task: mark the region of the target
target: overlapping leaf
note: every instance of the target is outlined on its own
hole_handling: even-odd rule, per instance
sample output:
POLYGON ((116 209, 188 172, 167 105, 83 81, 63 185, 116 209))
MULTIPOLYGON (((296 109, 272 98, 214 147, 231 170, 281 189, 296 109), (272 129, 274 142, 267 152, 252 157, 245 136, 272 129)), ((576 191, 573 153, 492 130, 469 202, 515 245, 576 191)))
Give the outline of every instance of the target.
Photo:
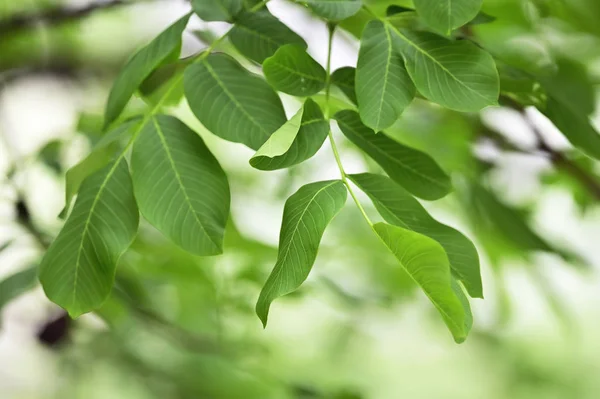
POLYGON ((386 176, 364 173, 349 176, 352 181, 364 192, 370 197, 379 213, 388 223, 423 234, 437 241, 444 249, 449 259, 452 272, 463 284, 472 297, 483 298, 483 292, 480 271, 479 258, 475 247, 470 240, 458 231, 435 220, 418 201, 400 186, 386 176))
POLYGON ((135 119, 124 123, 106 134, 96 145, 91 153, 85 158, 67 171, 66 176, 65 201, 65 206, 60 215, 58 215, 62 218, 66 217, 71 205, 73 198, 78 191, 84 179, 109 163, 113 156, 114 149, 112 145, 124 136, 132 131, 134 127, 138 125, 139 120, 135 119))
POLYGON ((267 80, 271 86, 277 90, 291 95, 304 97, 315 94, 322 90, 325 86, 326 76, 326 72, 321 65, 314 60, 302 47, 295 45, 284 45, 278 49, 274 55, 266 59, 263 64, 263 71, 267 80))
POLYGON ((499 79, 497 70, 492 56, 469 41, 452 41, 431 33, 395 29, 391 24, 387 24, 392 30, 395 38, 394 43, 402 52, 406 62, 406 67, 418 91, 430 100, 450 109, 463 112, 474 112, 491 105, 497 105, 499 93, 499 79))
POLYGON ((272 135, 270 139, 264 144, 250 160, 250 164, 257 169, 266 170, 282 169, 302 162, 312 157, 321 147, 329 132, 329 125, 325 119, 318 105, 309 97, 301 110, 272 135))
POLYGON ((250 73, 231 57, 224 54, 211 54, 201 61, 192 65, 186 69, 184 76, 184 89, 187 100, 192 111, 203 125, 214 134, 229 141, 242 143, 255 150, 259 149, 279 127, 283 125, 287 120, 281 101, 271 87, 262 79, 258 76, 250 73))
POLYGON ((482 5, 483 0, 414 0, 414 4, 419 14, 422 18, 430 27, 439 32, 448 35, 452 32, 451 31, 462 26, 476 17, 482 5))
POLYGON ((316 258, 320 241, 326 227, 345 204, 347 193, 344 184, 340 181, 323 181, 309 184, 302 187, 286 201, 280 235, 278 258, 273 270, 261 292, 256 307, 256 312, 262 323, 266 326, 270 306, 273 300, 296 290, 307 278, 316 258))
POLYGON ((231 22, 237 14, 241 11, 243 4, 243 0, 192 0, 192 6, 195 13, 202 19, 206 21, 224 21, 231 22))
POLYGON ((358 102, 356 97, 355 86, 355 81, 356 69, 352 67, 343 67, 333 72, 331 76, 331 83, 339 88, 348 98, 352 103, 357 104, 358 102))
POLYGON ((118 260, 123 252, 128 248, 137 232, 139 217, 127 164, 122 155, 115 161, 86 178, 81 186, 73 211, 67 220, 63 228, 46 253, 41 263, 39 277, 47 297, 68 311, 72 318, 99 307, 111 292, 118 260))
POLYGON ((37 275, 38 271, 38 267, 34 266, 15 273, 0 281, 0 310, 8 303, 22 294, 28 291, 34 287, 38 281, 37 275))
POLYGON ((295 44, 305 49, 307 46, 306 42, 298 35, 266 10, 252 13, 249 12, 243 13, 236 19, 236 23, 228 35, 231 42, 237 49, 241 53, 246 57, 261 64, 266 58, 273 56, 279 47, 288 44, 295 44))
POLYGON ((464 341, 468 333, 465 311, 463 305, 453 289, 448 259, 441 245, 432 239, 418 233, 385 223, 378 223, 373 226, 376 233, 387 247, 394 255, 404 269, 424 291, 441 315, 452 334, 456 342, 460 343, 464 341))
POLYGON ((123 68, 116 79, 110 92, 105 112, 105 127, 111 123, 119 116, 129 100, 134 93, 141 84, 158 66, 175 53, 178 55, 181 44, 181 37, 190 17, 191 14, 186 14, 134 55, 123 68))
POLYGON ((227 179, 219 164, 199 136, 176 118, 159 114, 150 120, 142 129, 133 146, 131 161, 135 192, 141 214, 160 231, 184 249, 198 255, 215 255, 222 252, 223 235, 229 211, 230 195, 227 179))
POLYGON ((326 19, 333 21, 339 21, 350 17, 358 12, 362 6, 362 0, 301 0, 299 1, 307 6, 316 14, 326 19))
POLYGON ((377 162, 392 179, 414 195, 427 200, 439 199, 449 193, 451 189, 451 183, 449 178, 433 159, 426 154, 412 148, 402 145, 383 134, 377 134, 362 123, 359 116, 355 111, 345 110, 337 113, 334 117, 345 136, 377 162))
POLYGON ((361 119, 364 124, 378 132, 392 125, 413 99, 415 94, 415 88, 406 70, 401 54, 394 48, 391 28, 380 21, 371 21, 363 31, 356 73, 356 94, 361 119))

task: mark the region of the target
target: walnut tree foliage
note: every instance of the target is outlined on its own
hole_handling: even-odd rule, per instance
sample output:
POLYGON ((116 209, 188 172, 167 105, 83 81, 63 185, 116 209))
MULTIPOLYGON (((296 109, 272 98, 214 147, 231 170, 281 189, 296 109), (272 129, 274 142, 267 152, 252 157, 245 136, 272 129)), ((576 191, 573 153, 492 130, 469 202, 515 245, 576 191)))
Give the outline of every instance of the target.
POLYGON ((520 109, 534 105, 553 122, 576 148, 589 157, 600 159, 600 138, 588 118, 590 112, 565 96, 565 80, 555 78, 570 67, 568 63, 551 75, 530 73, 510 65, 468 34, 475 24, 490 22, 494 16, 481 12, 482 0, 414 0, 414 9, 387 0, 382 8, 360 0, 289 0, 308 10, 329 33, 319 41, 329 52, 325 66, 313 59, 303 38, 269 12, 267 1, 239 0, 191 0, 192 11, 178 20, 130 58, 115 80, 106 103, 103 138, 84 160, 67 172, 65 224, 39 265, 39 278, 47 296, 74 317, 99 308, 112 291, 119 259, 134 241, 141 217, 183 250, 200 257, 221 255, 230 205, 228 175, 197 133, 166 111, 167 106, 184 98, 198 121, 215 136, 255 150, 247 165, 267 173, 307 162, 325 145, 340 167, 338 180, 308 181, 285 201, 277 257, 256 301, 256 314, 266 327, 271 304, 280 297, 298 290, 318 263, 318 249, 325 230, 350 198, 366 223, 396 263, 423 291, 457 342, 464 342, 472 326, 469 298, 484 298, 478 251, 466 235, 432 218, 420 201, 435 201, 455 193, 469 205, 477 230, 500 235, 527 250, 553 250, 508 207, 473 180, 456 182, 443 160, 395 137, 397 121, 414 101, 425 101, 443 109, 468 115, 503 103, 520 109), (182 35, 193 13, 202 20, 230 23, 230 29, 197 54, 180 60, 182 35), (357 65, 331 71, 332 35, 344 30, 360 39, 357 65), (338 131, 370 162, 378 167, 381 173, 346 174, 332 131, 338 131), (132 96, 141 96, 150 106, 132 119, 122 115, 132 96), (296 98, 300 105, 291 117, 286 116, 279 92, 296 98), (368 199, 378 212, 377 220, 372 220, 360 198, 368 199), (235 50, 225 52, 220 46, 227 40, 235 50))

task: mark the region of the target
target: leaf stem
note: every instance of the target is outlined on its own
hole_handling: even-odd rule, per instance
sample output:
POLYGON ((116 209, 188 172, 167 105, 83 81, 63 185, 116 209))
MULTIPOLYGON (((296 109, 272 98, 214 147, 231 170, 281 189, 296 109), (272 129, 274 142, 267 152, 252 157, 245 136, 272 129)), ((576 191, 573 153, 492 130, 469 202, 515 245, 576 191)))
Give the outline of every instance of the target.
MULTIPOLYGON (((344 168, 330 127, 328 134, 329 140, 336 163, 340 172, 341 178, 342 181, 347 188, 356 205, 364 218, 372 228, 373 224, 362 205, 355 194, 347 178, 347 175, 344 168)), ((328 23, 329 38, 328 39, 328 50, 326 70, 325 102, 325 117, 329 124, 330 122, 330 109, 329 104, 331 80, 331 69, 332 47, 333 37, 336 25, 332 23, 328 23)))
POLYGON ((252 13, 257 11, 264 7, 270 1, 268 0, 264 0, 262 1, 251 8, 249 11, 252 13))

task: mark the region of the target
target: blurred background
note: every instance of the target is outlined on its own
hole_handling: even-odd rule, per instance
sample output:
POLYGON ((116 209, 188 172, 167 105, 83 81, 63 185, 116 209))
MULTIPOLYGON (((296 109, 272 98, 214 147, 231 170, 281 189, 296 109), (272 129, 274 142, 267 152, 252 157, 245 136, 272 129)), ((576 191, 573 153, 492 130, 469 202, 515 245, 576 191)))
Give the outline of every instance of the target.
MULTIPOLYGON (((480 115, 455 113, 417 99, 387 135, 431 154, 452 177, 457 191, 443 200, 424 204, 439 221, 458 228, 476 243, 481 259, 486 300, 472 300, 475 325, 466 343, 456 346, 437 312, 376 239, 350 202, 326 231, 312 274, 300 290, 275 302, 265 331, 253 311, 258 294, 275 261, 284 200, 306 182, 339 177, 334 159, 327 145, 310 161, 285 171, 261 172, 248 166, 252 150, 211 136, 194 118, 184 102, 169 109, 203 137, 228 174, 232 191, 232 215, 226 236, 225 255, 202 259, 182 252, 145 223, 132 247, 120 261, 114 293, 100 311, 72 320, 46 299, 38 284, 20 296, 0 287, 0 399, 81 398, 202 398, 469 399, 600 398, 600 169, 598 164, 573 149, 551 122, 533 108, 506 106, 486 109, 480 115)), ((57 217, 64 204, 64 173, 82 158, 101 136, 103 107, 113 79, 128 57, 191 7, 184 0, 0 0, 0 281, 11 276, 30 280, 42 254, 63 223, 57 217)), ((562 91, 587 108, 596 127, 600 123, 595 100, 600 82, 600 3, 596 0, 485 0, 482 18, 462 32, 497 56, 503 85, 520 104, 536 105, 544 99, 539 87, 528 76, 561 76, 562 91)), ((305 39, 315 60, 326 63, 326 27, 303 8, 284 0, 271 0, 267 8, 305 39)), ((224 23, 205 23, 193 16, 185 34, 182 56, 193 54, 229 27, 224 23)), ((339 30, 334 39, 333 68, 356 64, 358 44, 353 34, 339 30)), ((377 166, 357 152, 334 127, 348 172, 378 171, 377 166)), ((370 1, 372 8, 384 11, 390 4, 411 7, 410 1, 370 1)), ((132 100, 126 111, 132 115, 147 107, 141 98, 132 100)), ((284 96, 284 102, 293 109, 293 100, 284 96)), ((376 218, 367 197, 361 197, 376 218)))

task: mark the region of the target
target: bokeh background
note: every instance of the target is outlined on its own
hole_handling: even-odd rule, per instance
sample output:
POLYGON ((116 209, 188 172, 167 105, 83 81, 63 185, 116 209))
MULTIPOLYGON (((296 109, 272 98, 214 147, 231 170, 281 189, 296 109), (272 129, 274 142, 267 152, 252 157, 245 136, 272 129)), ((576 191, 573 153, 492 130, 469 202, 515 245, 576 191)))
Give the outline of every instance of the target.
MULTIPOLYGON (((120 263, 117 278, 119 286, 101 310, 72 321, 46 299, 39 285, 6 304, 0 290, 0 399, 63 398, 206 398, 469 399, 600 398, 600 188, 599 165, 577 153, 547 119, 531 107, 523 111, 507 107, 488 108, 479 115, 463 115, 417 100, 387 134, 432 155, 454 179, 457 191, 443 200, 424 204, 436 218, 465 232, 479 248, 486 299, 472 301, 475 323, 468 341, 456 346, 434 308, 400 269, 373 235, 350 202, 326 231, 312 274, 300 290, 275 302, 265 331, 254 313, 254 304, 275 260, 284 199, 306 182, 338 177, 335 161, 327 145, 311 161, 286 171, 260 172, 249 167, 250 149, 212 137, 193 117, 184 102, 170 109, 203 137, 228 174, 232 190, 232 215, 226 236, 225 255, 201 259, 182 252, 146 224, 120 263), (474 180, 494 201, 477 205, 469 195, 474 180), (533 236, 548 244, 542 250, 526 243, 533 236)), ((57 216, 64 204, 64 172, 82 158, 101 135, 103 106, 115 74, 131 54, 191 8, 184 0, 143 1, 41 0, 0 0, 0 280, 36 265, 47 244, 62 226, 57 216)), ((565 65, 578 69, 575 100, 596 99, 600 75, 600 3, 596 0, 486 0, 483 11, 494 19, 469 27, 469 34, 511 67, 542 74, 565 65)), ((326 27, 303 8, 284 0, 271 0, 269 10, 307 40, 312 57, 324 64, 326 56, 326 27)), ((226 31, 227 23, 205 23, 193 17, 185 34, 182 57, 200 51, 211 38, 226 31)), ((334 41, 333 68, 356 64, 358 42, 352 34, 338 30, 334 41)), ((343 160, 348 172, 377 171, 376 167, 339 135, 343 160)), ((375 10, 392 4, 411 6, 410 1, 368 1, 375 10)), ((133 99, 127 111, 132 115, 146 107, 142 99, 133 99)), ((289 112, 293 113, 293 100, 283 97, 289 112)))

